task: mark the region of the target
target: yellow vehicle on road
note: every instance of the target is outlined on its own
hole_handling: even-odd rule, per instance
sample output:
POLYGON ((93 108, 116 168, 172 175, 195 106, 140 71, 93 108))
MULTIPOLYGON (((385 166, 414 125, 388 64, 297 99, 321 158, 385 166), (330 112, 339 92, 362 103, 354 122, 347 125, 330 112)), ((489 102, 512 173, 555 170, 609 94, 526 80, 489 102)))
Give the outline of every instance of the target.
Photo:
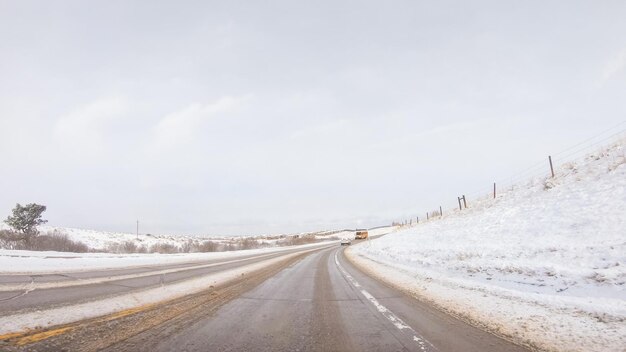
POLYGON ((355 238, 356 240, 361 239, 367 239, 368 237, 368 230, 364 229, 357 229, 355 238))

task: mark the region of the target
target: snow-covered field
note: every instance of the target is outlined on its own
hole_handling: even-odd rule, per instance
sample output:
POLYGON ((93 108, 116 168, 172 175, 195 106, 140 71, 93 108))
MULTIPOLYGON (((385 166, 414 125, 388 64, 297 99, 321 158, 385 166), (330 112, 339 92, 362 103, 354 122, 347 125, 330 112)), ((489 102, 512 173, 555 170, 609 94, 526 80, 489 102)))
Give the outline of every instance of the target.
MULTIPOLYGON (((42 233, 52 233, 54 232, 67 235, 71 240, 81 242, 85 244, 90 248, 97 250, 105 250, 111 246, 115 245, 119 245, 125 242, 133 242, 139 246, 144 246, 148 248, 154 245, 158 245, 167 244, 179 247, 191 240, 201 241, 206 240, 223 241, 227 239, 226 237, 203 237, 184 235, 164 235, 140 234, 138 235, 130 233, 114 232, 74 228, 42 225, 37 228, 42 233)), ((6 230, 11 229, 4 222, 0 222, 0 230, 6 230)))
MULTIPOLYGON (((91 270, 112 269, 151 265, 158 265, 182 263, 189 263, 217 259, 226 259, 258 254, 273 253, 296 249, 313 248, 334 243, 345 237, 354 239, 354 231, 342 230, 340 231, 333 231, 328 234, 321 233, 315 236, 321 241, 313 243, 288 246, 280 246, 241 250, 218 252, 161 254, 155 253, 116 254, 112 253, 73 253, 65 252, 16 250, 0 249, 0 274, 29 273, 71 272, 91 270)), ((112 233, 64 228, 48 228, 41 229, 50 231, 56 229, 68 234, 72 239, 81 241, 97 248, 106 243, 121 243, 135 240, 135 235, 120 233, 112 233)), ((146 236, 151 239, 144 239, 144 245, 150 245, 162 243, 168 243, 178 246, 182 245, 189 239, 199 240, 198 238, 189 236, 160 236, 146 236)), ((395 227, 384 227, 370 231, 372 235, 387 233, 393 231, 395 227)), ((227 241, 231 238, 224 237, 216 240, 227 241)))
MULTIPOLYGON (((133 233, 113 232, 65 227, 49 226, 44 225, 38 228, 42 234, 50 234, 55 233, 67 235, 71 240, 83 243, 89 247, 92 251, 113 252, 125 243, 132 243, 138 247, 142 247, 148 250, 153 246, 164 245, 170 245, 177 248, 181 248, 190 242, 203 243, 201 242, 210 241, 222 245, 237 244, 246 239, 251 239, 257 242, 261 246, 273 246, 280 245, 280 242, 296 236, 313 236, 315 240, 321 241, 338 239, 344 236, 352 236, 355 231, 345 230, 323 231, 309 233, 242 236, 205 236, 183 235, 147 234, 141 233, 138 235, 133 233)), ((0 230, 9 230, 10 228, 5 223, 0 221, 0 230)), ((0 254, 4 250, 0 248, 0 254)))
POLYGON ((423 299, 433 302, 442 308, 493 331, 541 349, 576 351, 626 351, 626 169, 625 144, 624 139, 577 162, 568 163, 559 168, 555 179, 537 178, 498 195, 497 199, 468 200, 470 207, 375 240, 353 247, 348 253, 358 265, 423 299))
POLYGON ((205 240, 209 238, 194 237, 185 235, 161 235, 141 234, 137 235, 132 233, 112 232, 83 229, 46 226, 42 226, 41 231, 56 231, 67 234, 72 240, 84 243, 91 248, 100 249, 105 249, 111 245, 123 243, 129 241, 148 247, 158 244, 168 244, 179 247, 189 240, 205 240))

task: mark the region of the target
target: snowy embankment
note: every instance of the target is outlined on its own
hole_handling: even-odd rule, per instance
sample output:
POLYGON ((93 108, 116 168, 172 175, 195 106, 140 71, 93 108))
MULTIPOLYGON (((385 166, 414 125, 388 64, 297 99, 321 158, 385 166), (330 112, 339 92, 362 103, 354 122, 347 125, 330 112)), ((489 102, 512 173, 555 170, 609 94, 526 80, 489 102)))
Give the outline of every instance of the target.
POLYGON ((554 179, 535 179, 501 194, 495 199, 468 200, 470 207, 352 248, 348 252, 349 258, 365 270, 412 294, 472 323, 523 344, 544 350, 571 351, 624 351, 626 347, 626 171, 625 144, 623 140, 578 162, 562 165, 554 179))

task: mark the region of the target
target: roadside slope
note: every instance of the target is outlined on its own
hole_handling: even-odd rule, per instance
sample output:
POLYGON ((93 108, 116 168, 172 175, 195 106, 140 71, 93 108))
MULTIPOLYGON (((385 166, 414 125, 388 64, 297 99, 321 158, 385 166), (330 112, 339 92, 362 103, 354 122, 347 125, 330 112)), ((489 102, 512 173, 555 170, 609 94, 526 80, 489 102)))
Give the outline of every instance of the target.
POLYGON ((623 140, 576 163, 566 164, 558 170, 556 179, 537 178, 500 195, 495 199, 471 200, 470 208, 354 247, 347 252, 349 258, 362 269, 475 324, 528 345, 547 350, 590 351, 622 351, 626 343, 626 217, 626 161, 623 140))

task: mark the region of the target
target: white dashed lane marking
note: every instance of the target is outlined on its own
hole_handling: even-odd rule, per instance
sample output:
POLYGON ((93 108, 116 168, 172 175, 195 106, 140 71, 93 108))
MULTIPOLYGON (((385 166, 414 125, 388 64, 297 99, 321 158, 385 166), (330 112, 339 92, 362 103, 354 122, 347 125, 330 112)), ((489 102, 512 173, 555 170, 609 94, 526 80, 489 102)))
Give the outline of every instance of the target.
POLYGON ((337 252, 335 252, 334 260, 337 266, 342 274, 377 310, 399 330, 403 333, 412 334, 412 341, 414 341, 422 351, 437 351, 437 349, 427 340, 382 304, 372 295, 359 284, 343 267, 339 262, 337 252))

